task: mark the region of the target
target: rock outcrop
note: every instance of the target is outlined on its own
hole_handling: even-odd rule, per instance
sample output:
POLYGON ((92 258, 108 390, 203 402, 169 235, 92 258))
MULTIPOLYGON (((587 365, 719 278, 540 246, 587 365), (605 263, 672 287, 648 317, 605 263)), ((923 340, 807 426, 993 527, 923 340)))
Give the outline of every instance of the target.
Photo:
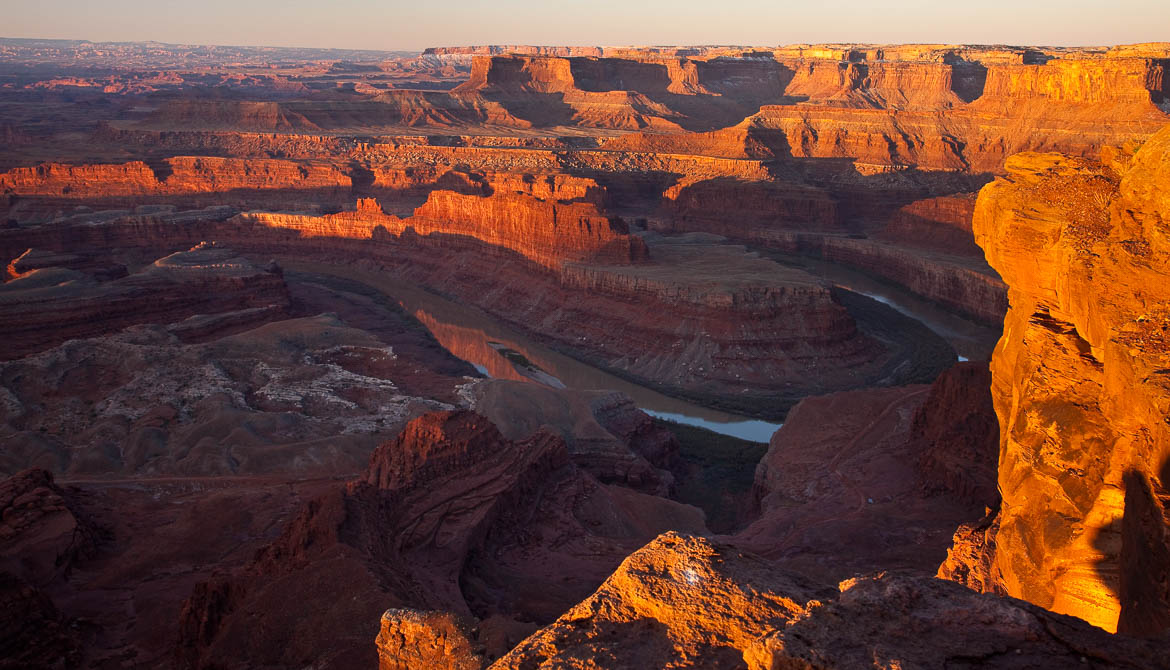
POLYGON ((1008 285, 1010 305, 1003 336, 992 360, 993 397, 1000 424, 999 488, 1003 498, 993 542, 983 542, 993 559, 975 557, 975 573, 988 564, 999 589, 1058 612, 1075 615, 1105 629, 1153 634, 1167 621, 1166 576, 1166 498, 1170 437, 1165 421, 1170 401, 1165 371, 1170 365, 1170 300, 1165 279, 1170 263, 1166 224, 1170 219, 1170 205, 1164 188, 1170 175, 1170 129, 1164 129, 1131 156, 1125 152, 1107 152, 1102 163, 1051 154, 1021 154, 1007 161, 1008 175, 982 190, 974 216, 976 238, 1008 285))
POLYGON ((936 668, 962 666, 1011 668, 1086 667, 1150 669, 1165 667, 1164 644, 1108 635, 1073 617, 1059 615, 1016 599, 977 594, 941 580, 904 576, 880 575, 849 580, 839 585, 840 595, 826 603, 809 603, 809 613, 780 630, 763 637, 743 655, 750 670, 811 670, 871 667, 936 668))
POLYGON ((0 481, 0 571, 36 587, 43 587, 66 576, 75 564, 96 550, 102 532, 90 522, 78 517, 71 508, 66 492, 56 486, 52 473, 39 469, 28 469, 0 481))
POLYGON ((94 555, 106 532, 79 511, 74 492, 68 492, 57 486, 51 473, 40 469, 28 469, 0 481, 0 668, 15 670, 26 668, 79 667, 84 644, 83 635, 77 622, 62 614, 46 591, 64 581, 77 564, 94 555))
MULTIPOLYGON (((219 577, 196 588, 183 614, 180 660, 186 667, 245 667, 261 664, 297 664, 311 660, 326 667, 353 667, 353 663, 374 664, 373 650, 363 628, 354 628, 353 621, 375 621, 386 607, 454 612, 455 618, 414 617, 403 614, 382 619, 388 635, 425 623, 430 630, 444 629, 453 648, 468 649, 471 622, 455 633, 457 617, 484 619, 475 626, 496 656, 509 648, 502 642, 520 622, 547 623, 593 590, 624 557, 654 536, 670 527, 703 528, 699 510, 621 488, 604 486, 572 464, 564 440, 544 430, 521 442, 508 441, 487 419, 470 412, 438 412, 414 420, 396 439, 377 448, 363 477, 307 505, 276 542, 259 553, 243 574, 219 577), (253 616, 282 611, 282 624, 260 628, 250 625, 253 616), (331 611, 328 617, 301 618, 304 608, 331 611), (291 646, 284 643, 290 632, 303 642, 291 646)), ((392 668, 435 652, 400 636, 383 639, 382 648, 400 655, 396 666, 384 659, 382 667, 392 668)))
MULTIPOLYGON (((870 667, 934 668, 968 664, 1010 668, 1083 666, 1151 669, 1165 667, 1162 644, 1109 635, 1071 617, 1055 614, 1019 600, 976 593, 940 579, 882 574, 843 581, 836 589, 816 586, 802 577, 720 542, 668 532, 629 557, 596 592, 489 666, 490 670, 553 668, 747 668, 751 670, 814 669, 822 670, 870 667)), ((463 653, 444 667, 479 668, 479 658, 463 653)), ((394 667, 393 659, 383 656, 383 667, 394 667)))
MULTIPOLYGON (((884 341, 867 335, 822 280, 804 271, 786 267, 739 247, 699 235, 666 238, 622 232, 590 202, 553 203, 537 196, 545 187, 507 193, 505 185, 491 195, 465 195, 444 191, 432 192, 433 201, 460 199, 469 205, 456 221, 387 215, 371 200, 360 200, 358 209, 322 216, 253 212, 228 219, 149 217, 118 218, 105 225, 53 224, 0 232, 0 249, 23 246, 60 250, 90 247, 166 247, 201 239, 218 239, 234 248, 266 255, 312 256, 346 264, 359 257, 407 280, 447 293, 549 341, 583 359, 673 394, 761 416, 780 416, 803 395, 868 385, 888 385, 929 379, 951 360, 940 340, 927 331, 914 335, 930 340, 930 346, 903 347, 905 336, 890 332, 884 341), (562 218, 558 212, 587 209, 587 216, 562 218), (641 318, 645 309, 654 309, 656 319, 641 318), (499 197, 508 207, 491 204, 499 197)), ((579 181, 558 182, 567 192, 597 198, 579 181)))
POLYGON ((999 447, 999 430, 991 393, 991 377, 986 362, 963 362, 941 374, 914 415, 910 430, 912 449, 918 456, 919 483, 925 493, 943 493, 977 506, 996 508, 1000 502, 996 482, 999 447))
POLYGON ((61 614, 50 598, 41 590, 7 572, 0 572, 0 667, 4 670, 22 670, 33 668, 77 667, 83 657, 84 640, 77 628, 77 624, 61 614))
POLYGON ((986 504, 993 504, 997 429, 988 391, 989 379, 972 364, 962 363, 941 375, 933 385, 862 390, 808 398, 797 405, 771 440, 768 451, 756 468, 754 491, 757 518, 733 538, 735 544, 828 582, 879 570, 914 570, 929 574, 944 557, 956 525, 980 517, 986 504))
MULTIPOLYGON (((400 386, 416 375, 420 360, 399 360, 393 350, 367 332, 350 328, 333 316, 323 316, 278 321, 199 344, 184 344, 174 333, 192 327, 188 320, 171 327, 145 326, 98 338, 73 340, 35 355, 0 364, 0 429, 6 448, 0 455, 0 472, 14 472, 33 465, 74 474, 258 474, 280 472, 327 475, 359 471, 382 431, 393 431, 420 413, 451 406, 428 398, 406 395, 400 386)), ((465 381, 457 377, 446 380, 449 387, 465 381)))
POLYGON ((67 196, 73 199, 96 200, 113 197, 153 195, 171 195, 194 192, 230 191, 236 189, 349 189, 351 185, 349 176, 329 166, 307 166, 290 161, 253 159, 245 160, 211 157, 180 156, 166 159, 155 169, 143 162, 132 162, 120 165, 82 165, 46 164, 31 168, 15 169, 0 177, 0 187, 4 192, 20 195, 67 196))
POLYGON ((827 597, 828 592, 793 574, 776 570, 770 563, 706 539, 675 533, 666 533, 630 556, 591 596, 563 614, 557 621, 535 633, 490 667, 499 669, 570 667, 593 668, 679 667, 726 668, 743 667, 743 654, 759 637, 800 617, 810 600, 827 597))

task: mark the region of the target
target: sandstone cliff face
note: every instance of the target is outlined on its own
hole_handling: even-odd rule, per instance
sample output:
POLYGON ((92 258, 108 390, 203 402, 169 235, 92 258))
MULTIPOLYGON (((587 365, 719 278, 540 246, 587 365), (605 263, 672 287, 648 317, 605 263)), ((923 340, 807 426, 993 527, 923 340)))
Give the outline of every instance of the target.
POLYGON ((944 493, 975 507, 998 508, 999 496, 996 486, 999 428, 990 391, 991 377, 986 362, 962 362, 943 373, 933 384, 923 403, 915 413, 910 429, 911 450, 917 454, 920 487, 928 494, 944 493))
POLYGON ((966 194, 957 194, 952 196, 942 196, 915 201, 898 209, 890 218, 881 233, 881 238, 952 254, 979 257, 982 253, 974 242, 971 227, 976 197, 966 194))
POLYGON ((331 166, 316 166, 283 160, 180 156, 167 159, 156 169, 137 161, 119 165, 81 165, 45 164, 31 168, 17 168, 0 175, 0 192, 26 196, 51 196, 100 201, 104 199, 131 196, 205 193, 218 191, 276 189, 324 189, 328 191, 348 191, 352 184, 348 175, 331 166))
POLYGON ((378 239, 382 236, 401 236, 409 229, 413 234, 469 237, 500 249, 515 252, 542 266, 556 268, 569 261, 603 262, 623 264, 646 260, 649 252, 641 239, 631 234, 625 222, 619 218, 606 215, 599 205, 604 199, 603 189, 591 180, 558 175, 541 176, 493 175, 477 185, 473 182, 450 183, 456 179, 438 179, 439 184, 460 189, 437 188, 429 193, 425 202, 407 219, 385 214, 375 198, 359 199, 354 210, 321 217, 272 214, 246 215, 243 220, 276 228, 300 229, 305 236, 378 239))
POLYGON ((571 260, 627 263, 645 259, 648 254, 641 240, 630 235, 625 222, 617 218, 604 216, 594 204, 581 202, 562 204, 517 191, 497 193, 488 198, 462 195, 449 191, 435 191, 409 221, 419 233, 439 232, 470 235, 489 244, 512 249, 546 266, 558 267, 562 261, 571 260))
POLYGON ((1000 425, 999 487, 1003 497, 990 563, 1002 590, 1058 612, 1073 614, 1107 630, 1128 629, 1137 621, 1166 621, 1165 589, 1155 586, 1167 568, 1150 564, 1151 557, 1165 556, 1165 493, 1170 437, 1165 421, 1170 399, 1164 372, 1170 365, 1167 335, 1170 301, 1165 279, 1170 263, 1166 221, 1170 220, 1170 206, 1164 187, 1170 177, 1170 132, 1167 128, 1148 141, 1132 159, 1124 153, 1108 153, 1108 165, 1054 155, 1022 154, 1007 161, 1008 175, 983 189, 974 215, 976 238, 1009 287, 1010 310, 992 364, 994 402, 1000 425))
MULTIPOLYGON (((50 225, 0 232, 0 250, 26 245, 62 250, 97 246, 170 248, 190 240, 219 239, 243 251, 266 254, 312 255, 345 263, 360 257, 412 282, 446 292, 566 348, 589 361, 675 393, 762 415, 781 416, 795 400, 808 394, 868 384, 897 384, 920 378, 950 361, 934 360, 938 348, 919 348, 912 367, 898 365, 908 352, 882 344, 860 330, 850 314, 819 279, 803 271, 784 267, 737 246, 714 243, 701 236, 654 238, 652 254, 644 236, 617 232, 609 217, 594 218, 597 206, 585 201, 554 202, 502 187, 487 197, 435 190, 434 201, 467 204, 467 209, 450 209, 454 222, 415 216, 405 219, 383 213, 374 200, 362 199, 356 210, 321 216, 253 212, 222 220, 180 215, 120 218, 107 225, 50 225), (653 319, 643 318, 647 303, 664 306, 653 319), (512 218, 514 226, 491 218, 493 211, 512 218), (500 245, 486 244, 479 237, 500 240, 500 245), (587 213, 564 218, 563 212, 587 213)), ((581 192, 581 184, 567 179, 563 185, 569 193, 581 192)))
POLYGON ((41 469, 28 469, 0 481, 0 669, 15 670, 26 668, 80 666, 83 652, 83 634, 78 623, 60 612, 46 591, 64 581, 80 562, 93 557, 106 534, 104 530, 78 512, 77 490, 67 491, 57 486, 51 473, 41 469))
POLYGON ((72 508, 68 494, 55 484, 52 473, 39 469, 28 469, 0 481, 0 572, 38 587, 44 587, 59 579, 64 579, 78 562, 96 551, 102 532, 87 520, 78 517, 72 508))
POLYGON ((1102 59, 1090 61, 1057 59, 1041 65, 1010 65, 989 67, 980 107, 1003 106, 1013 100, 1026 103, 1044 101, 1050 104, 1070 103, 1080 105, 1107 103, 1118 104, 1117 109, 1139 114, 1150 112, 1149 105, 1163 101, 1169 59, 1164 56, 1159 59, 1129 58, 1102 59))
POLYGON ((667 136, 633 135, 616 141, 615 146, 669 151, 674 150, 726 157, 853 159, 859 169, 869 171, 909 166, 946 170, 1000 173, 1006 156, 1028 150, 1062 151, 1090 157, 1103 147, 1151 135, 1168 120, 1158 105, 1166 98, 1166 58, 1101 58, 1072 53, 1042 64, 1009 63, 867 61, 871 54, 859 53, 815 54, 812 59, 777 56, 783 68, 791 73, 777 94, 758 101, 762 104, 739 124, 703 134, 667 136), (1113 120, 1107 127, 1097 122, 1102 117, 1113 120))
POLYGON ((756 239, 769 247, 814 256, 860 269, 872 275, 890 280, 922 296, 982 323, 991 325, 1000 323, 1007 307, 1007 292, 1004 283, 982 262, 967 257, 948 254, 929 253, 879 239, 857 239, 850 237, 786 231, 765 231, 756 239))
POLYGON ((944 109, 959 105, 963 102, 955 92, 952 65, 940 63, 882 62, 872 63, 824 60, 790 61, 795 75, 784 91, 784 95, 804 98, 808 103, 844 107, 900 109, 944 109))

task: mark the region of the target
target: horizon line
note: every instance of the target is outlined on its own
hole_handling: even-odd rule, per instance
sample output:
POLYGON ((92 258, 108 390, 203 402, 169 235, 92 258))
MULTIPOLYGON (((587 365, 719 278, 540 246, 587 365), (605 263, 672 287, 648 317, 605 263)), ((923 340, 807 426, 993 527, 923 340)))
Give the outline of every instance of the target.
POLYGON ((1115 48, 1129 46, 1166 44, 1170 46, 1170 41, 1148 41, 1088 44, 1051 44, 976 42, 894 42, 838 41, 794 42, 778 44, 728 43, 665 43, 661 44, 641 43, 619 44, 589 43, 551 43, 547 44, 508 42, 486 42, 475 44, 451 44, 433 45, 421 48, 387 48, 379 49, 327 46, 261 44, 230 44, 203 42, 168 42, 157 40, 93 40, 85 38, 63 37, 20 37, 0 36, 0 41, 72 42, 93 44, 134 45, 156 44, 164 46, 182 46, 266 49, 304 49, 331 51, 385 53, 416 52, 420 54, 429 49, 478 48, 494 47, 583 48, 784 48, 808 46, 929 46, 952 47, 985 47, 1055 49, 1070 49, 1115 48))

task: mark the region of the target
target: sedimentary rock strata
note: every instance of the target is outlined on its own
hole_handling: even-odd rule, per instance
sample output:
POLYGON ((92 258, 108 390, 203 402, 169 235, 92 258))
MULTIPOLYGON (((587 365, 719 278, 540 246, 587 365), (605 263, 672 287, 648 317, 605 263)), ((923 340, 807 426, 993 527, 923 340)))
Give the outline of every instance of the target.
POLYGON ((336 318, 325 316, 276 322, 200 344, 184 344, 164 326, 146 326, 99 338, 74 340, 36 355, 4 363, 1 367, 5 451, 0 461, 9 473, 34 464, 73 474, 120 473, 251 474, 284 471, 352 472, 359 467, 381 431, 393 431, 417 414, 450 405, 404 394, 394 381, 399 369, 394 351, 364 331, 348 328, 336 318))
MULTIPOLYGON (((277 267, 258 267, 229 249, 205 244, 158 260, 130 276, 101 283, 83 272, 54 266, 31 269, 0 287, 0 304, 6 316, 0 334, 7 341, 0 358, 10 359, 45 349, 66 340, 103 334, 141 323, 170 323, 203 314, 238 313, 233 325, 256 323, 284 314, 288 306, 288 293, 277 267)), ((206 324, 199 334, 206 335, 215 330, 206 324)), ((18 270, 27 253, 12 263, 18 270)))
POLYGON ((796 399, 809 392, 927 379, 950 360, 944 346, 906 350, 868 336, 822 282, 801 270, 785 267, 740 248, 702 237, 652 238, 631 233, 624 221, 603 214, 589 199, 604 200, 592 183, 569 179, 501 178, 487 179, 490 196, 435 190, 409 219, 385 214, 373 199, 360 200, 355 210, 320 216, 253 212, 227 219, 148 217, 117 218, 106 225, 47 225, 5 232, 0 248, 32 242, 43 248, 68 249, 95 245, 168 247, 180 240, 216 239, 253 253, 327 256, 342 263, 359 257, 379 264, 389 271, 482 308, 592 362, 679 395, 709 399, 752 414, 781 416, 796 399), (656 304, 654 320, 641 318, 647 304, 656 304), (582 199, 562 202, 556 195, 582 199), (909 367, 899 363, 907 357, 914 359, 909 367))
POLYGON ((979 519, 985 505, 995 503, 994 481, 997 428, 985 384, 969 363, 945 372, 933 385, 863 390, 809 398, 797 405, 771 440, 769 449, 757 467, 754 489, 756 504, 754 521, 734 537, 735 544, 827 581, 838 581, 850 575, 884 569, 911 569, 929 571, 943 559, 957 523, 979 519))
POLYGON ((87 520, 78 518, 70 504, 69 495, 55 484, 52 473, 39 469, 28 469, 0 482, 0 517, 4 518, 0 530, 0 571, 32 586, 44 587, 66 576, 77 562, 92 554, 96 549, 102 531, 87 520))
POLYGON ((1007 161, 1008 176, 983 189, 976 211, 975 236, 1009 287, 1010 304, 1003 337, 992 360, 993 396, 1000 424, 999 488, 1004 499, 987 549, 994 578, 1002 590, 1058 612, 1073 614, 1110 631, 1131 627, 1149 634, 1152 621, 1165 621, 1165 592, 1146 580, 1166 569, 1149 564, 1165 554, 1163 488, 1167 476, 1165 358, 1167 248, 1164 225, 1169 213, 1164 188, 1170 164, 1170 131, 1162 131, 1132 155, 1114 151, 1102 163, 1049 154, 1022 154, 1007 161))
POLYGON ((472 408, 493 422, 508 439, 523 439, 542 429, 554 431, 564 439, 571 457, 577 465, 604 482, 614 482, 650 493, 665 496, 671 492, 674 478, 669 469, 677 464, 677 441, 669 431, 656 425, 623 394, 603 391, 587 392, 550 388, 537 383, 492 380, 476 384, 472 390, 472 408))
MULTIPOLYGON (((622 558, 662 530, 679 525, 702 529, 702 514, 693 508, 602 484, 572 465, 565 442, 544 430, 519 443, 508 440, 487 419, 470 412, 442 412, 423 416, 407 426, 399 437, 377 448, 363 477, 310 503, 240 576, 223 576, 197 588, 184 611, 180 647, 185 666, 282 664, 324 659, 328 668, 375 662, 373 646, 353 621, 375 621, 386 606, 452 611, 458 617, 499 618, 521 622, 547 622, 595 588, 622 558), (248 621, 276 606, 302 622, 257 630, 248 621), (331 608, 328 626, 293 614, 307 608, 331 608), (281 642, 290 629, 307 643, 290 647, 281 642)), ((422 651, 386 640, 382 646, 417 655, 422 651)))

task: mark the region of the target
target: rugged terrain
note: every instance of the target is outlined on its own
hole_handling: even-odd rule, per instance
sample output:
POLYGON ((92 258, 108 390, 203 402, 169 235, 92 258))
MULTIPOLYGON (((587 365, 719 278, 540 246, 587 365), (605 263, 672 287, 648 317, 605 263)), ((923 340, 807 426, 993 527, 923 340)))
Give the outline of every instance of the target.
POLYGON ((1170 132, 1170 43, 1090 48, 864 44, 767 47, 440 47, 412 53, 0 40, 0 603, 0 668, 546 668, 1165 667, 1170 623, 1166 358, 1170 132))
POLYGON ((1165 388, 1167 311, 1165 226, 1170 217, 1164 186, 1170 170, 1170 131, 1161 131, 1136 151, 1106 152, 1098 162, 1050 154, 1022 154, 1008 161, 1008 175, 982 191, 974 220, 978 239, 1009 285, 1011 304, 1003 336, 992 360, 993 390, 1001 431, 999 486, 1004 501, 991 527, 970 539, 982 545, 962 569, 976 570, 984 589, 1001 591, 1089 621, 1105 629, 1150 634, 1165 627, 1169 600, 1160 563, 1166 554, 1166 463, 1165 388))

